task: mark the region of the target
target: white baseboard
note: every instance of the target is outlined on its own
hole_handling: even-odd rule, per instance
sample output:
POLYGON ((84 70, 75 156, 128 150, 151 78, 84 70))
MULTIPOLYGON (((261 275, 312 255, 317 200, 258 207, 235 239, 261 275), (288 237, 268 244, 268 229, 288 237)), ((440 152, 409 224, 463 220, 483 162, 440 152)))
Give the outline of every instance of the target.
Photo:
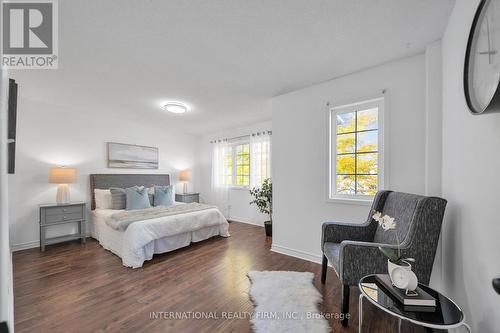
MULTIPOLYGON (((15 252, 28 249, 40 247, 40 241, 38 240, 34 240, 36 241, 24 242, 26 243, 15 244, 10 246, 11 250, 11 252, 15 252)), ((95 238, 89 233, 87 233, 86 237, 89 238, 95 238)))
POLYGON ((271 247, 271 251, 282 254, 294 257, 312 262, 320 264, 322 263, 322 256, 299 250, 293 249, 275 244, 273 243, 271 247))
POLYGON ((17 244, 11 245, 11 252, 14 252, 28 249, 35 248, 40 246, 40 244, 39 240, 35 240, 37 241, 32 241, 24 243, 17 244))
POLYGON ((245 219, 244 218, 236 217, 231 216, 231 217, 228 218, 228 220, 241 223, 249 224, 258 226, 263 227, 263 223, 256 222, 245 219))

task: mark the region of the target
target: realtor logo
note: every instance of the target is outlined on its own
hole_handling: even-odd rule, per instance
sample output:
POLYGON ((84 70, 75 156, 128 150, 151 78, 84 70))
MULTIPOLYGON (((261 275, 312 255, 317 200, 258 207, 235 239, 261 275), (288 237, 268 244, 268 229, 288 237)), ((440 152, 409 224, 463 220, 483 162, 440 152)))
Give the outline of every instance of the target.
POLYGON ((1 64, 3 68, 16 69, 53 69, 57 68, 58 62, 57 50, 58 43, 57 36, 57 2, 53 0, 34 0, 25 2, 19 1, 4 1, 2 5, 2 57, 1 64))

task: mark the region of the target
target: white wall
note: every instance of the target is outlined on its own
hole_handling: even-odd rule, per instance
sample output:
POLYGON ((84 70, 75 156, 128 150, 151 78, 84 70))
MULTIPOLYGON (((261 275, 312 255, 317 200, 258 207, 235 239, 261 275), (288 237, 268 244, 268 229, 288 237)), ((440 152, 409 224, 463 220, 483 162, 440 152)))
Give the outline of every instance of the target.
MULTIPOLYGON (((272 126, 271 121, 264 121, 255 124, 219 132, 204 136, 201 140, 200 144, 201 150, 200 159, 200 167, 201 175, 200 179, 201 191, 201 198, 206 202, 211 202, 211 166, 212 162, 211 158, 212 148, 210 141, 217 138, 228 138, 246 135, 256 131, 271 130, 272 126)), ((248 203, 253 199, 249 193, 248 189, 230 189, 228 195, 229 213, 228 218, 236 221, 264 226, 263 222, 268 220, 268 216, 260 213, 255 206, 248 203)))
MULTIPOLYGON (((0 69, 0 161, 2 162, 0 165, 0 322, 7 321, 10 331, 14 332, 13 309, 13 289, 12 266, 12 259, 9 241, 9 215, 8 208, 9 200, 8 196, 7 159, 7 103, 8 79, 6 70, 0 69)), ((2 11, 0 7, 0 16, 2 15, 2 11)))
POLYGON ((321 224, 326 221, 338 221, 365 222, 369 212, 369 206, 327 202, 327 189, 328 183, 327 162, 327 101, 337 106, 345 101, 361 100, 381 93, 383 89, 387 90, 385 95, 386 155, 388 189, 424 194, 425 188, 425 101, 425 55, 419 55, 346 76, 321 84, 273 98, 273 167, 274 213, 273 250, 303 257, 310 260, 319 261, 321 257, 320 242, 321 224))
POLYGON ((445 222, 442 233, 443 265, 441 288, 458 302, 465 310, 474 332, 488 333, 500 331, 500 296, 495 293, 491 286, 492 278, 500 276, 500 262, 498 258, 500 251, 500 222, 498 210, 498 193, 500 186, 500 114, 474 116, 470 114, 465 100, 462 80, 465 51, 470 27, 479 0, 457 0, 442 41, 443 55, 443 195, 449 201, 445 222))
MULTIPOLYGON (((177 184, 177 172, 185 168, 193 170, 193 179, 190 183, 190 190, 196 190, 198 178, 197 169, 199 137, 175 133, 162 124, 143 121, 123 115, 91 110, 70 109, 21 98, 18 105, 18 116, 16 174, 9 176, 9 193, 11 221, 11 244, 16 249, 38 245, 39 240, 38 219, 38 204, 55 202, 56 185, 48 183, 48 173, 51 166, 63 165, 76 167, 78 171, 78 183, 70 185, 71 200, 90 200, 89 185, 89 173, 170 173, 172 182, 177 184), (108 141, 136 144, 159 147, 160 163, 160 170, 110 169, 106 168, 106 145, 108 141)), ((48 237, 68 230, 66 225, 57 229, 48 231, 48 237)), ((20 81, 21 97, 23 83, 20 81)), ((178 183, 177 190, 182 189, 178 183)))
MULTIPOLYGON (((437 41, 427 46, 425 56, 426 76, 425 87, 426 117, 425 164, 425 195, 442 197, 442 111, 442 45, 441 41, 437 41)), ((442 235, 440 235, 433 268, 430 281, 430 285, 439 289, 442 274, 442 235)))
POLYGON ((441 41, 437 41, 427 46, 425 56, 426 79, 425 83, 426 123, 426 130, 425 151, 426 155, 425 162, 425 195, 431 195, 440 196, 442 191, 441 187, 442 177, 442 48, 441 41))

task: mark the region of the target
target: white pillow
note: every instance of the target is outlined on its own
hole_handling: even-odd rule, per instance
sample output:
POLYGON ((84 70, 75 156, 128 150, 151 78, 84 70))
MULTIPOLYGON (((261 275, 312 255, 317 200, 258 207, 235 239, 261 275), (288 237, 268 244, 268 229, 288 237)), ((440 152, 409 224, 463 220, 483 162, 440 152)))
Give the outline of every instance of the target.
POLYGON ((109 189, 106 190, 102 189, 95 189, 94 191, 96 207, 98 209, 112 209, 112 202, 111 193, 109 189))

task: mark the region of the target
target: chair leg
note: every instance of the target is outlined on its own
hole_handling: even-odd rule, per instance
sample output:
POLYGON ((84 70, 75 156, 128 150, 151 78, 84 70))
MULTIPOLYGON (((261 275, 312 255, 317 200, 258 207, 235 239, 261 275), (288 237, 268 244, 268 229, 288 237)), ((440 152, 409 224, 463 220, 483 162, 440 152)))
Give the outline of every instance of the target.
POLYGON ((350 287, 347 285, 342 285, 341 306, 341 312, 343 316, 343 318, 341 322, 343 327, 347 327, 348 325, 349 307, 350 287))
POLYGON ((328 260, 326 256, 324 255, 323 254, 322 265, 321 278, 321 282, 323 285, 326 281, 327 272, 328 266, 328 260))

